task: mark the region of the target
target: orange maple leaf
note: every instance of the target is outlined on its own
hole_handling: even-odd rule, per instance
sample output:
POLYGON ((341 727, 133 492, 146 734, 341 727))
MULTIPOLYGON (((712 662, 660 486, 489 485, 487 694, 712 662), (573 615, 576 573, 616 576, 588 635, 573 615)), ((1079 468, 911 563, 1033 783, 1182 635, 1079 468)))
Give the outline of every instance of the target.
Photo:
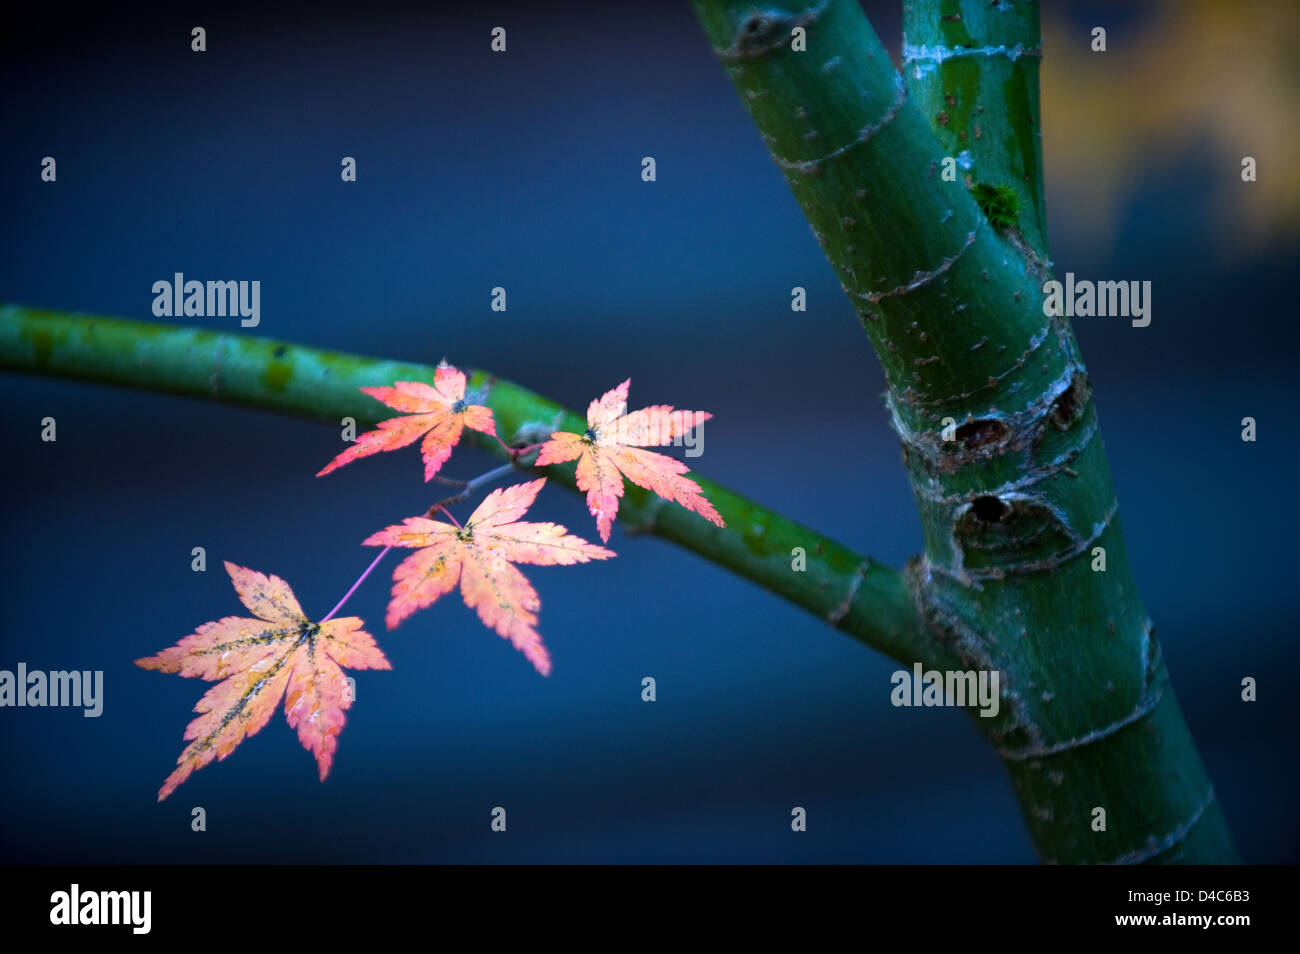
POLYGON ((421 451, 425 466, 425 481, 431 480, 448 458, 461 436, 464 426, 495 437, 495 424, 491 409, 482 405, 465 404, 466 377, 463 372, 443 363, 436 368, 434 384, 398 381, 391 387, 363 387, 358 389, 395 410, 406 412, 407 416, 391 418, 380 421, 377 429, 361 434, 352 446, 344 450, 315 476, 323 476, 359 458, 404 447, 424 436, 421 451))
POLYGON ((521 650, 543 676, 549 674, 552 660, 535 627, 541 600, 525 576, 512 564, 569 565, 616 556, 613 552, 570 534, 565 527, 552 523, 519 522, 546 481, 542 479, 495 490, 482 501, 462 527, 422 517, 407 517, 401 526, 390 526, 364 540, 365 545, 419 548, 397 566, 385 623, 391 629, 418 610, 429 606, 459 584, 464 603, 476 611, 482 622, 521 650))
POLYGON ((391 669, 390 664, 357 617, 337 618, 317 624, 306 619, 289 585, 284 580, 225 562, 240 601, 258 618, 227 617, 201 625, 195 632, 153 656, 135 660, 143 668, 221 682, 207 691, 193 709, 201 715, 189 724, 184 737, 191 741, 178 758, 178 766, 159 789, 158 800, 162 801, 194 771, 217 759, 225 759, 244 738, 255 734, 267 723, 283 695, 288 725, 297 729, 300 742, 316 757, 321 782, 328 776, 346 710, 352 703, 350 687, 339 666, 355 669, 391 669))
POLYGON ((578 489, 586 492, 589 511, 595 516, 602 541, 607 542, 624 491, 623 476, 662 497, 678 503, 720 527, 726 524, 695 482, 682 476, 690 469, 676 459, 639 448, 668 445, 695 426, 713 417, 707 412, 678 410, 666 405, 648 407, 626 414, 629 379, 590 404, 587 413, 588 429, 584 435, 556 431, 540 450, 535 465, 547 466, 577 459, 576 476, 578 489))

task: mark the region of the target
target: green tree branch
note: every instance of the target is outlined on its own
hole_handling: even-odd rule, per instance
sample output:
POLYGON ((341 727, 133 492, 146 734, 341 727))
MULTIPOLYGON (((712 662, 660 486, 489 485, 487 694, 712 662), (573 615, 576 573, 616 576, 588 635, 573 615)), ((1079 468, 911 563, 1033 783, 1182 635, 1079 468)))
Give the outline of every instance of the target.
MULTIPOLYGON (((0 368, 152 390, 305 417, 338 425, 343 417, 353 417, 359 426, 372 426, 392 412, 357 389, 401 380, 434 381, 434 367, 316 349, 260 337, 0 305, 0 368)), ((955 661, 955 656, 924 626, 902 574, 763 507, 693 472, 703 491, 727 522, 725 530, 629 484, 619 513, 619 524, 669 540, 775 593, 862 642, 898 660, 955 661), (792 571, 792 551, 799 546, 807 553, 806 571, 792 571)), ((585 418, 510 382, 478 370, 470 373, 469 388, 480 390, 495 416, 503 439, 539 440, 556 430, 585 431, 585 418)), ((569 489, 575 487, 573 464, 540 469, 569 489)), ((486 452, 506 456, 499 443, 469 430, 465 435, 486 452)))

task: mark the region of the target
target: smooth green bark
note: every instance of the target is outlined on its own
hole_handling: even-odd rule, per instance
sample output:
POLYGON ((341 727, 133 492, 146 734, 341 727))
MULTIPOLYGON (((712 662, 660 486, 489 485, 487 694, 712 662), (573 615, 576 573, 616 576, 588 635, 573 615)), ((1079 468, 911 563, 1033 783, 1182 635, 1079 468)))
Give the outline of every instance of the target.
POLYGON ((733 0, 694 0, 700 21, 856 309, 887 374, 889 407, 922 518, 926 553, 907 569, 916 602, 937 637, 957 652, 966 668, 1001 672, 1004 708, 996 719, 976 720, 1006 762, 1033 837, 1044 860, 1074 863, 1237 860, 1223 816, 1171 690, 1152 623, 1141 604, 1126 553, 1088 377, 1068 322, 1044 316, 1042 284, 1048 276, 1036 115, 1036 75, 1026 72, 1037 16, 976 11, 977 3, 922 3, 907 12, 915 89, 897 72, 855 0, 828 0, 813 7, 786 11, 733 0), (982 118, 974 168, 1019 173, 1024 227, 1001 232, 986 220, 963 178, 944 179, 944 159, 973 137, 976 117, 982 118), (975 54, 973 44, 1004 46, 1021 46, 1009 75, 1002 67, 1003 53, 975 54), (1094 810, 1106 812, 1106 831, 1093 830, 1094 810), (936 102, 954 109, 941 118, 936 102))
POLYGON ((908 0, 904 4, 903 78, 915 103, 947 155, 963 159, 960 165, 962 181, 1012 188, 1018 198, 1021 211, 1017 226, 1028 245, 1047 261, 1048 250, 1041 150, 1039 72, 1042 50, 1038 3, 1031 0, 908 0))

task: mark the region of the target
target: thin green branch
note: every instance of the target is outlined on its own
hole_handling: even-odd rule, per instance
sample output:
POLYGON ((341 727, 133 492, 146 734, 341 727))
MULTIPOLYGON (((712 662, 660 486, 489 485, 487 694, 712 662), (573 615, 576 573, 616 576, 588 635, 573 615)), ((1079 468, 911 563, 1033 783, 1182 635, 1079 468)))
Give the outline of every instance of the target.
MULTIPOLYGON (((165 392, 337 423, 352 416, 359 426, 372 426, 392 412, 357 389, 405 380, 433 382, 435 367, 323 350, 252 336, 9 306, 0 306, 0 368, 165 392)), ((941 666, 949 652, 929 637, 902 574, 763 507, 699 475, 691 473, 729 525, 724 529, 628 484, 618 522, 675 543, 779 595, 886 655, 908 664, 920 658, 941 666), (796 547, 805 553, 806 570, 792 569, 796 547)), ((556 430, 585 431, 585 419, 511 382, 475 370, 468 383, 493 410, 499 431, 509 443, 532 442, 556 430)), ((563 486, 575 487, 573 464, 539 469, 563 486)), ((480 448, 499 457, 510 456, 493 438, 467 431, 480 448)), ((330 456, 330 448, 322 444, 322 461, 330 456)))

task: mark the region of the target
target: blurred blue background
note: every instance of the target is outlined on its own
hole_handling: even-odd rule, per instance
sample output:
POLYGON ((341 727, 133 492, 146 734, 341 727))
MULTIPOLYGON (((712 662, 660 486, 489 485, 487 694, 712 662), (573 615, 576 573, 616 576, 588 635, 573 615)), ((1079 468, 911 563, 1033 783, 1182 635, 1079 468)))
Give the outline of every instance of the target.
MULTIPOLYGON (((713 411, 695 470, 896 566, 919 547, 919 523, 880 400, 884 379, 852 309, 686 4, 497 5, 273 11, 230 3, 182 13, 113 8, 20 13, 0 42, 0 205, 6 210, 0 300, 151 320, 152 282, 172 276, 262 281, 261 334, 347 351, 488 368, 577 408, 630 375, 632 407, 658 402, 713 411), (489 29, 508 28, 508 54, 489 52, 489 29), (359 182, 340 183, 340 157, 357 157, 359 182), (38 181, 44 155, 58 158, 58 184, 38 181), (808 288, 807 314, 789 311, 791 286, 808 288), (191 26, 207 28, 208 53, 189 51, 191 26), (508 312, 489 311, 492 286, 508 288, 508 312), (639 179, 645 155, 658 160, 658 182, 639 179)), ((67 709, 0 709, 0 862, 1034 862, 1004 770, 968 720, 951 710, 893 709, 888 700, 893 664, 757 588, 665 543, 614 531, 614 562, 531 571, 556 669, 547 680, 451 596, 390 633, 382 627, 388 574, 376 574, 348 605, 380 639, 394 671, 365 672, 327 784, 282 717, 155 805, 204 684, 132 666, 212 618, 242 612, 220 564, 224 558, 287 578, 310 614, 323 615, 371 558, 362 537, 430 503, 414 450, 369 459, 320 481, 311 476, 340 449, 337 429, 196 401, 0 374, 4 533, 0 547, 0 668, 104 670, 104 716, 67 709), (488 831, 493 806, 508 809, 508 834, 488 831), (58 443, 38 440, 45 415, 58 419, 58 443), (807 833, 789 831, 794 805, 808 809, 807 833), (207 548, 208 572, 190 571, 191 547, 207 548), (190 832, 191 807, 206 808, 208 832, 190 832), (654 705, 639 698, 645 675, 659 683, 654 705)), ((1287 501, 1298 460, 1293 391, 1296 172, 1276 111, 1295 76, 1262 71, 1260 46, 1242 74, 1150 68, 1158 35, 1211 36, 1225 4, 1064 4, 1048 12, 1044 86, 1049 218, 1058 273, 1153 281, 1153 324, 1139 331, 1122 321, 1075 322, 1094 385, 1134 563, 1183 706, 1246 860, 1295 862, 1300 855, 1294 729, 1297 509, 1287 501), (1137 110, 1164 97, 1201 111, 1159 120, 1137 110), (1110 52, 1086 56, 1090 26, 1110 24, 1110 52), (1240 156, 1257 156, 1260 182, 1240 183, 1240 156), (1259 680, 1258 703, 1238 700, 1244 675, 1259 680), (1245 415, 1258 419, 1258 443, 1239 440, 1245 415)), ((591 538, 595 529, 579 498, 552 488, 535 510, 591 538)), ((901 30, 897 3, 865 4, 893 56, 901 30)), ((471 477, 491 461, 464 449, 444 472, 471 477)), ((1235 24, 1262 45, 1278 30, 1264 13, 1235 24)), ((233 319, 181 319, 235 331, 233 319)))

